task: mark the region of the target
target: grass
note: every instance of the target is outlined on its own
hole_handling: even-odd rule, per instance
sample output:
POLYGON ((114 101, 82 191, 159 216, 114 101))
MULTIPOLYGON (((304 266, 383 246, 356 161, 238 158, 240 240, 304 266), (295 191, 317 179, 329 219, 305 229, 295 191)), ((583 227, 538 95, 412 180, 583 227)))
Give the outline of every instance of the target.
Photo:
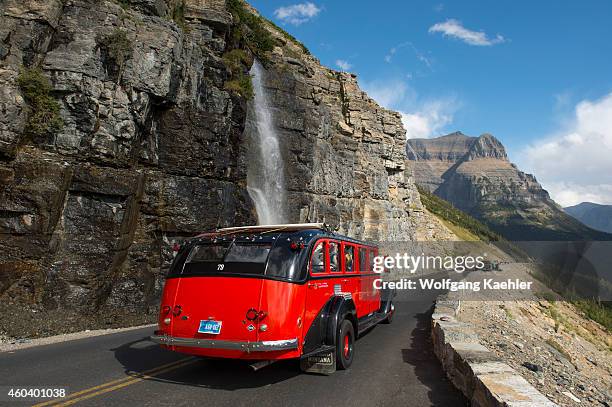
POLYGON ((605 303, 601 304, 593 300, 584 299, 570 301, 579 310, 588 318, 602 325, 608 332, 612 332, 612 309, 609 303, 605 303))
POLYGON ((265 27, 265 20, 249 11, 246 7, 242 0, 228 0, 227 5, 228 9, 232 15, 235 23, 232 29, 232 38, 235 43, 235 48, 240 48, 240 45, 244 45, 262 60, 267 60, 266 53, 274 49, 275 41, 272 35, 265 27))
POLYGON ((251 76, 247 73, 247 68, 252 62, 250 57, 244 50, 238 49, 234 49, 225 53, 222 58, 223 62, 230 72, 230 79, 224 83, 224 88, 229 91, 233 92, 250 100, 254 95, 252 80, 251 76))
POLYGON ((431 193, 424 188, 417 186, 422 202, 426 209, 439 217, 448 223, 454 224, 459 233, 459 238, 462 235, 470 240, 474 240, 475 236, 477 240, 490 241, 499 241, 504 240, 500 235, 494 232, 482 223, 469 215, 457 209, 448 202, 431 193))
POLYGON ((505 312, 507 318, 511 320, 514 320, 515 318, 510 309, 506 307, 506 306, 502 304, 502 305, 498 306, 505 312))
POLYGON ((554 293, 550 292, 539 292, 535 294, 537 296, 544 299, 552 304, 554 304, 557 299, 557 297, 554 293))
POLYGON ((115 2, 119 4, 122 8, 123 10, 127 10, 129 9, 131 5, 129 1, 127 0, 115 0, 115 2))
POLYGON ((292 35, 287 32, 282 28, 277 25, 273 22, 269 20, 265 20, 271 25, 279 32, 289 41, 293 43, 299 47, 306 55, 310 55, 311 54, 309 50, 303 43, 298 40, 292 35))
POLYGON ((555 332, 558 332, 561 325, 563 325, 569 328, 569 324, 567 320, 564 316, 562 316, 558 309, 553 304, 548 310, 549 314, 553 320, 555 324, 554 327, 555 332))
POLYGON ((278 42, 266 27, 267 24, 282 35, 286 39, 299 47, 304 53, 309 55, 310 51, 299 40, 271 21, 255 14, 250 11, 242 0, 227 0, 227 6, 234 19, 235 23, 232 29, 232 39, 235 48, 241 48, 241 44, 245 45, 264 63, 267 59, 266 53, 272 50, 278 42))
POLYGON ((468 230, 444 219, 441 219, 442 223, 454 234, 463 241, 479 241, 480 239, 475 235, 468 230))
POLYGON ((51 95, 52 87, 47 77, 43 75, 42 71, 37 68, 23 68, 20 73, 17 79, 18 84, 30 109, 29 115, 25 130, 29 134, 35 136, 42 136, 59 132, 63 127, 63 121, 60 115, 60 105, 51 95))
POLYGON ((247 99, 253 98, 254 94, 251 78, 249 74, 244 74, 236 79, 229 80, 224 83, 224 88, 229 91, 236 93, 241 96, 247 99))
MULTIPOLYGON (((593 299, 578 299, 573 295, 566 293, 564 297, 559 294, 548 292, 541 292, 536 294, 537 296, 546 300, 551 304, 550 310, 551 316, 555 321, 556 325, 555 331, 558 329, 556 317, 559 317, 558 311, 556 310, 555 303, 559 300, 567 301, 575 306, 576 309, 583 314, 583 316, 596 322, 606 329, 608 333, 612 332, 612 304, 609 302, 599 302, 593 299)), ((564 322, 561 318, 559 322, 564 322)), ((569 326, 568 326, 569 330, 573 329, 569 326)))

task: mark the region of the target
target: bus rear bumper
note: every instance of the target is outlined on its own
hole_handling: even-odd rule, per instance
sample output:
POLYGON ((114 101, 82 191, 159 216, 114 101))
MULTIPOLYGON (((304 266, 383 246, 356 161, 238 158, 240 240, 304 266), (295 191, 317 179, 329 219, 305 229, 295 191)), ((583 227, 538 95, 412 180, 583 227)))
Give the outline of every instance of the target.
POLYGON ((175 337, 163 335, 153 335, 149 338, 154 342, 161 345, 206 349, 212 349, 235 350, 249 353, 252 352, 267 352, 293 350, 298 348, 298 338, 270 341, 250 342, 207 339, 189 338, 175 337))

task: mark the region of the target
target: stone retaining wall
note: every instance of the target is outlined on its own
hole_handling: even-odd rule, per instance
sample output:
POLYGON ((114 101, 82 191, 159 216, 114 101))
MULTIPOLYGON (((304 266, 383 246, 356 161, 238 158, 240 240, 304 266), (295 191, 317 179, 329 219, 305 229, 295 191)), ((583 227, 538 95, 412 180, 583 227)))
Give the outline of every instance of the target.
POLYGON ((506 406, 525 406, 538 407, 543 406, 549 407, 558 406, 546 398, 516 371, 479 343, 476 333, 471 329, 470 325, 459 321, 457 315, 460 309, 460 302, 456 300, 440 299, 436 303, 432 317, 432 336, 434 351, 451 381, 470 401, 473 407, 506 406))

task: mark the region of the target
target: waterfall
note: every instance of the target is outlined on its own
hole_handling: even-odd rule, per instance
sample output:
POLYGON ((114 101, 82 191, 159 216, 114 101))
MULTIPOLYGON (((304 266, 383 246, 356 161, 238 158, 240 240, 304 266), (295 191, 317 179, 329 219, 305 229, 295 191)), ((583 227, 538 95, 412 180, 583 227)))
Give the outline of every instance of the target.
POLYGON ((255 205, 259 224, 277 224, 286 222, 285 201, 284 166, 280 148, 278 135, 275 129, 271 112, 271 108, 266 90, 263 83, 265 79, 266 71, 256 59, 250 71, 252 78, 254 97, 248 106, 247 134, 250 138, 250 147, 247 177, 247 190, 255 205))

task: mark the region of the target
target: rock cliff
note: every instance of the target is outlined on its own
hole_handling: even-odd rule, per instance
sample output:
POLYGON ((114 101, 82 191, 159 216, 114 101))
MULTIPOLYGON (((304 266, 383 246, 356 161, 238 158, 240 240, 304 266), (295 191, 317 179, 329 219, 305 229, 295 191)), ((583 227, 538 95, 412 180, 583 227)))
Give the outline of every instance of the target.
POLYGON ((273 103, 273 119, 280 132, 290 221, 324 221, 336 226, 341 233, 372 240, 400 240, 451 237, 450 233, 423 210, 405 159, 405 134, 398 114, 382 108, 358 88, 355 76, 326 69, 295 40, 266 21, 252 17, 256 12, 236 0, 131 0, 113 1, 7 0, 0 5, 0 275, 0 307, 10 335, 42 335, 61 330, 76 330, 102 325, 123 325, 154 320, 164 274, 172 258, 172 245, 199 232, 224 226, 256 223, 256 213, 246 188, 249 161, 253 127, 248 124, 249 82, 245 75, 255 55, 263 60, 267 70, 265 86, 273 103))
POLYGON ((409 139, 407 145, 407 154, 416 182, 465 212, 485 222, 494 230, 512 240, 580 240, 599 239, 608 240, 611 236, 591 229, 564 213, 537 181, 533 175, 524 173, 509 161, 504 147, 499 140, 488 133, 474 138, 457 132, 444 136, 431 139, 409 139))

